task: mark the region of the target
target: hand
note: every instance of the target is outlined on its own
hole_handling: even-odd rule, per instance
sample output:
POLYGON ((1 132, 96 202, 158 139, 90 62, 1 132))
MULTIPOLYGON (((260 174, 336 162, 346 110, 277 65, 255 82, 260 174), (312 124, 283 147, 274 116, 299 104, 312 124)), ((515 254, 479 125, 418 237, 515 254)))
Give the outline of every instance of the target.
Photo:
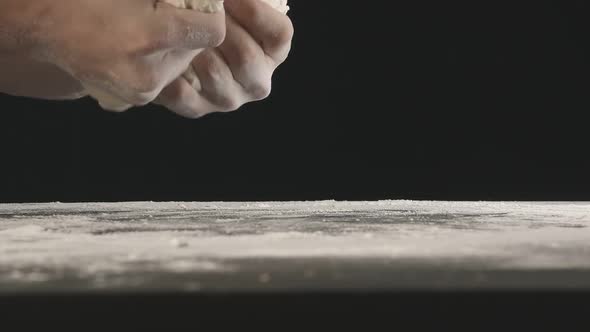
POLYGON ((0 45, 0 51, 24 45, 21 50, 26 50, 36 60, 54 65, 71 75, 85 86, 104 91, 132 105, 144 105, 154 100, 163 88, 183 73, 197 53, 202 49, 218 46, 225 37, 225 13, 206 14, 191 10, 179 9, 161 1, 147 0, 38 0, 31 1, 15 0, 2 0, 0 4, 0 45))
POLYGON ((270 93, 272 76, 277 67, 285 61, 290 51, 294 31, 291 19, 259 0, 226 0, 226 39, 219 47, 205 51, 197 56, 191 64, 196 75, 190 83, 188 77, 181 77, 165 88, 156 101, 178 114, 190 118, 198 118, 210 113, 234 111, 246 103, 266 98, 270 93))
POLYGON ((64 100, 77 99, 86 96, 84 87, 75 79, 64 71, 53 65, 25 58, 0 57, 0 91, 11 95, 52 100, 64 100))

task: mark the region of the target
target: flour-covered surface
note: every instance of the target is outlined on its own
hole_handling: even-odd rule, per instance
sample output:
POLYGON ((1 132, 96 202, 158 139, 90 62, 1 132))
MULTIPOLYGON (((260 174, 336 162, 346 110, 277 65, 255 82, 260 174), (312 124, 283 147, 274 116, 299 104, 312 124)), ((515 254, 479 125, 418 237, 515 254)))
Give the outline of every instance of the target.
POLYGON ((150 292, 173 291, 201 292, 230 291, 374 290, 533 289, 590 289, 590 203, 504 203, 388 201, 376 202, 328 202, 255 203, 168 203, 32 204, 0 204, 0 293, 43 292, 108 292, 129 291, 150 292))

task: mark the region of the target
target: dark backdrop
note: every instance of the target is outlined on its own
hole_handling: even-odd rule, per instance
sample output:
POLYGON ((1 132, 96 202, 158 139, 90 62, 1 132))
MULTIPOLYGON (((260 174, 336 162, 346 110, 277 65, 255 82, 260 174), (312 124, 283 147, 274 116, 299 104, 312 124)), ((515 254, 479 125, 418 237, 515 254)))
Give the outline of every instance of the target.
POLYGON ((482 200, 590 200, 590 136, 584 114, 590 111, 590 33, 587 1, 425 1, 334 1, 292 0, 292 15, 297 29, 292 56, 276 75, 273 96, 264 102, 248 105, 238 113, 214 115, 201 120, 184 120, 153 106, 118 115, 100 111, 92 101, 50 102, 0 96, 0 201, 237 200, 382 199, 389 198, 482 200))

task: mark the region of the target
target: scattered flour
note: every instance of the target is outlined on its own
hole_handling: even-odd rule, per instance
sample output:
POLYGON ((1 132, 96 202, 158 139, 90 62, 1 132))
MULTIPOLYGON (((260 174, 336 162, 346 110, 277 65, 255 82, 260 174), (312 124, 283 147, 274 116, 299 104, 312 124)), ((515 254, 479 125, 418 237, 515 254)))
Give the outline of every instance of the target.
MULTIPOLYGON (((194 273, 224 273, 235 270, 235 261, 266 259, 293 260, 318 259, 357 259, 374 258, 391 261, 408 259, 439 262, 451 259, 459 263, 479 258, 494 269, 590 269, 590 203, 464 202, 391 201, 371 202, 326 202, 209 203, 183 202, 156 203, 152 202, 54 204, 0 204, 0 282, 41 282, 62 277, 64 271, 75 271, 76 275, 99 282, 130 272, 194 273)), ((261 283, 274 284, 278 277, 271 280, 271 271, 263 270, 256 275, 261 283)), ((316 271, 300 271, 305 278, 314 278, 316 271)))

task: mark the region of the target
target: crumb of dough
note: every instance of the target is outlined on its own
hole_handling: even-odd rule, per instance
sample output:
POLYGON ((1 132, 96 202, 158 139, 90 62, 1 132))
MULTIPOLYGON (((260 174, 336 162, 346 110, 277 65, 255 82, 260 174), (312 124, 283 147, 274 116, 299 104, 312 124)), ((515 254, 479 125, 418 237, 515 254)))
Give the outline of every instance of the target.
POLYGON ((178 248, 185 248, 189 246, 188 242, 185 241, 177 238, 174 238, 170 240, 170 243, 173 247, 178 248))

